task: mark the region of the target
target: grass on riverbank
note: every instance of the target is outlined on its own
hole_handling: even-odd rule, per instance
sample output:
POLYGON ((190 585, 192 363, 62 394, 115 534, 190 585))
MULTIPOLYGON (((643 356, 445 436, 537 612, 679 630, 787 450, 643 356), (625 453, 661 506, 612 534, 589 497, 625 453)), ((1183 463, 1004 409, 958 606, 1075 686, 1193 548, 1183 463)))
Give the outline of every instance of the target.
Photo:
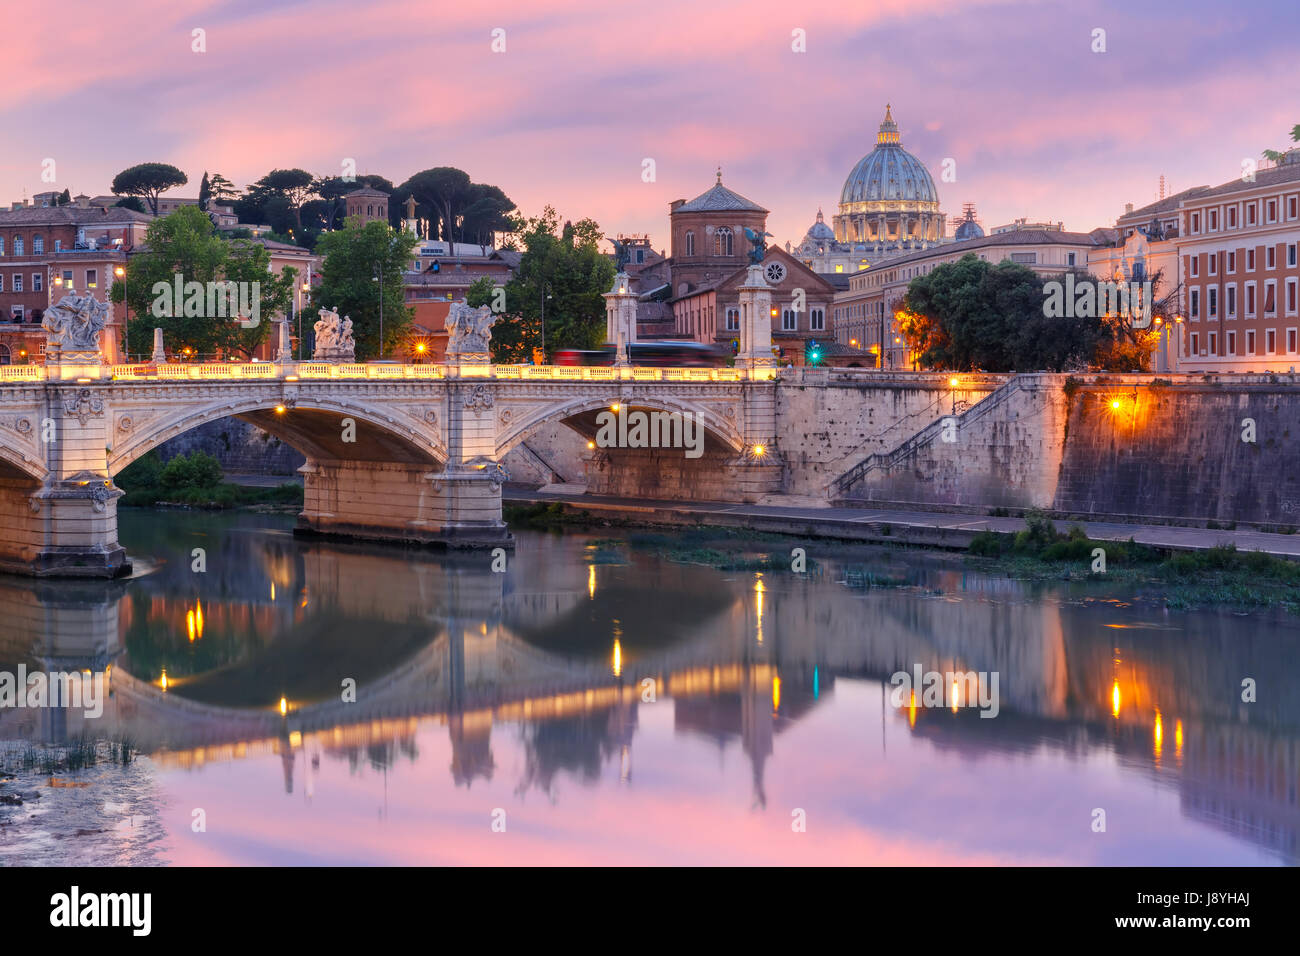
POLYGON ((124 766, 131 764, 139 752, 131 739, 97 740, 84 737, 61 745, 27 745, 22 749, 0 754, 0 769, 7 773, 38 773, 44 775, 82 770, 103 763, 124 766))
POLYGON ((1173 552, 1136 543, 1092 540, 1077 524, 1062 534, 1041 512, 1026 513, 1026 528, 1013 537, 987 532, 976 535, 967 552, 978 562, 1012 577, 1033 580, 1061 580, 1135 584, 1161 598, 1169 608, 1187 609, 1217 605, 1244 607, 1280 606, 1293 613, 1300 613, 1300 564, 1260 552, 1239 552, 1233 544, 1195 552, 1173 552), (1098 570, 1098 548, 1104 558, 1104 570, 1098 570))
POLYGON ((303 488, 292 482, 273 487, 249 487, 222 481, 222 469, 216 459, 200 450, 188 455, 177 456, 164 464, 153 451, 125 468, 117 479, 117 485, 126 492, 118 505, 130 507, 147 507, 170 504, 209 509, 224 509, 257 505, 274 505, 301 506, 303 501, 303 488))

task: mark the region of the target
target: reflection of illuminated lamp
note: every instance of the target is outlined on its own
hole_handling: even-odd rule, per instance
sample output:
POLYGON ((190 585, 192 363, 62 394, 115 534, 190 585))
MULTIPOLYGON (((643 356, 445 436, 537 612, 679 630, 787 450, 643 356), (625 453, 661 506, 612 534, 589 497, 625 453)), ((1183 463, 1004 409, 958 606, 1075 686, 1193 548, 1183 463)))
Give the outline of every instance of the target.
POLYGON ((282 696, 279 703, 279 709, 282 717, 287 715, 287 702, 286 698, 282 696))

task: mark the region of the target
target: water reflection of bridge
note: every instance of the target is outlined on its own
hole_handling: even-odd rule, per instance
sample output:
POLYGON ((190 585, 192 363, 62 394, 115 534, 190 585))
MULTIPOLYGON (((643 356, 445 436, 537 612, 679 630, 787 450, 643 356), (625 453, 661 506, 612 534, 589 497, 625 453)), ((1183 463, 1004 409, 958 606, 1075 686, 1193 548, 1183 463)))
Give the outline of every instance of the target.
POLYGON ((426 725, 447 728, 456 783, 493 775, 493 725, 516 722, 526 729, 528 783, 545 788, 560 771, 584 772, 616 758, 628 774, 640 706, 670 706, 677 730, 740 743, 752 763, 757 803, 775 738, 845 679, 884 681, 898 669, 997 671, 1002 677, 999 719, 940 709, 900 715, 918 738, 971 755, 1046 747, 1077 754, 1099 747, 1179 788, 1185 813, 1295 858, 1297 854, 1300 693, 1277 683, 1294 667, 1295 632, 1256 633, 1231 616, 1198 615, 1136 623, 1133 616, 1032 599, 1001 582, 942 580, 944 595, 824 589, 794 576, 742 577, 743 587, 723 586, 716 572, 633 560, 633 566, 590 564, 584 570, 540 554, 527 573, 495 574, 455 561, 416 560, 298 544, 266 565, 222 561, 208 589, 247 594, 241 574, 268 584, 264 601, 207 603, 208 621, 236 622, 248 612, 249 646, 207 670, 174 674, 164 691, 142 631, 176 620, 174 568, 128 584, 20 588, 0 584, 0 613, 7 622, 0 657, 52 670, 109 668, 113 696, 99 722, 69 711, 0 711, 0 739, 65 740, 85 734, 128 738, 163 765, 190 766, 272 752, 285 761, 286 785, 310 779, 310 760, 322 754, 381 761, 426 725), (600 598, 627 588, 674 595, 683 612, 672 619, 612 620, 600 598), (337 688, 356 663, 335 653, 348 642, 370 651, 369 673, 359 677, 355 704, 343 702, 337 688), (301 675, 285 679, 285 714, 263 673, 287 674, 294 660, 301 675), (1259 702, 1239 704, 1242 676, 1260 681, 1259 702), (237 699, 232 688, 268 688, 262 700, 237 699), (644 704, 642 680, 654 680, 659 701, 644 704))

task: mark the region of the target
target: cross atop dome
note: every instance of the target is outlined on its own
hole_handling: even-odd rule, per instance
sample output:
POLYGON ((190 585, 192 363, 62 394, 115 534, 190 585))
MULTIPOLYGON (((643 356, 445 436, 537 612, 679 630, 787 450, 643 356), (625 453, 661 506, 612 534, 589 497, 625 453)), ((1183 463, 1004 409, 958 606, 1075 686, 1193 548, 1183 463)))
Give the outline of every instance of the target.
POLYGON ((896 146, 900 145, 900 136, 898 127, 892 116, 891 105, 887 103, 885 118, 879 126, 878 138, 877 142, 879 146, 891 145, 896 146))
POLYGON ((721 169, 720 164, 717 168, 717 185, 721 185, 721 169))

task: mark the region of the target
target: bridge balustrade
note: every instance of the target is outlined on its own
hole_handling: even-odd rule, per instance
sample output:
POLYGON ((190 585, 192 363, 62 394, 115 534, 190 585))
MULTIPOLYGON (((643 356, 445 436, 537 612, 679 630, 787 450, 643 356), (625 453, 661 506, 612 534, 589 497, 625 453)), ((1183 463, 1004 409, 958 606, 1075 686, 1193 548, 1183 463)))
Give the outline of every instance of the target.
MULTIPOLYGON (((272 380, 294 376, 300 379, 356 379, 379 380, 404 379, 442 379, 447 377, 447 367, 439 364, 422 365, 353 363, 341 364, 307 362, 289 363, 250 362, 246 363, 150 363, 107 365, 108 378, 116 381, 149 380, 272 380)), ((503 380, 586 381, 740 382, 751 376, 742 369, 718 368, 494 365, 483 367, 482 376, 503 380)), ((58 375, 48 375, 44 365, 0 366, 0 382, 59 381, 58 375)), ((752 376, 764 379, 775 377, 770 370, 752 376)), ((462 375, 470 374, 462 368, 462 375)))

